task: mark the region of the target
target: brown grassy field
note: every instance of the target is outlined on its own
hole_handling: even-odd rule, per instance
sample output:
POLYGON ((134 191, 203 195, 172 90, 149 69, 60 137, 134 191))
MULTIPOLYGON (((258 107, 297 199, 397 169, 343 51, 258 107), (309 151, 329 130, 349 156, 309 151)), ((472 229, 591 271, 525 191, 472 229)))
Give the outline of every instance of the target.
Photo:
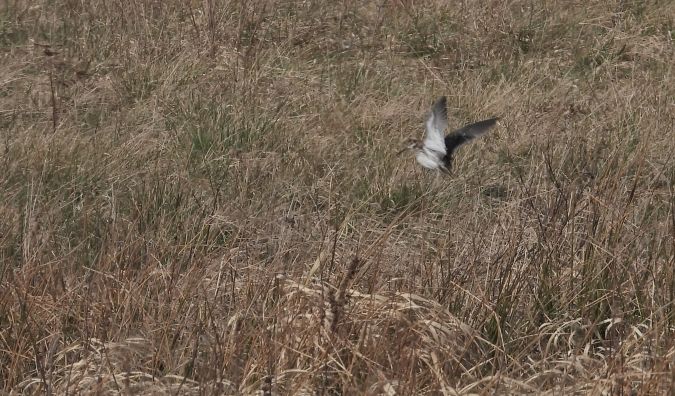
POLYGON ((578 394, 667 395, 675 385, 675 85, 675 2, 671 1, 271 1, 40 1, 6 0, 0 5, 0 384, 1 394, 324 394, 331 395, 578 394), (491 134, 459 149, 451 176, 422 170, 411 155, 395 156, 406 138, 422 136, 424 118, 433 100, 447 94, 451 127, 493 116, 503 117, 491 134))

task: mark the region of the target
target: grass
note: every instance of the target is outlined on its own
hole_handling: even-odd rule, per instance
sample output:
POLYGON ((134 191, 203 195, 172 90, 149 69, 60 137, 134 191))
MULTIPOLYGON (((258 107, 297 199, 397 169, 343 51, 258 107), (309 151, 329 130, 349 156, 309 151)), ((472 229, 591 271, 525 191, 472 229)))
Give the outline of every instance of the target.
POLYGON ((665 394, 672 390, 675 353, 675 209, 673 39, 674 3, 659 1, 592 2, 579 8, 558 2, 293 2, 279 1, 227 2, 27 2, 19 0, 0 5, 0 260, 0 390, 10 394, 147 393, 162 394, 665 394), (423 171, 410 156, 393 155, 408 137, 421 135, 424 114, 439 95, 447 95, 452 126, 497 114, 502 124, 486 137, 459 150, 451 177, 423 171))

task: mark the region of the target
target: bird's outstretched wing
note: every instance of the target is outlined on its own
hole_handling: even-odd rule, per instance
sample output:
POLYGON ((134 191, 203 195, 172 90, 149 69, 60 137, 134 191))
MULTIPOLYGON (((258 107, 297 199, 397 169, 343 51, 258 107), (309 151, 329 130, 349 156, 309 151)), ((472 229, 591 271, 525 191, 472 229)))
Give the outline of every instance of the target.
POLYGON ((436 101, 432 107, 431 111, 426 121, 426 134, 423 143, 424 147, 438 154, 439 158, 444 156, 446 153, 446 144, 444 138, 444 132, 448 125, 447 118, 447 100, 445 96, 443 96, 436 101))
POLYGON ((482 135, 495 125, 499 117, 492 118, 471 124, 465 126, 452 132, 445 137, 444 141, 448 155, 450 154, 459 146, 474 138, 482 135))

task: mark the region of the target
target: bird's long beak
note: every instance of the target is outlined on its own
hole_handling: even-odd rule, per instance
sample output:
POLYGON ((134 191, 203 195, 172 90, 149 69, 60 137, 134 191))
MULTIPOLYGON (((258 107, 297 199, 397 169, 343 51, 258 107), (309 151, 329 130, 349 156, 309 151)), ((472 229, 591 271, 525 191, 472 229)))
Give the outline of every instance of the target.
POLYGON ((409 147, 404 147, 404 148, 397 152, 396 155, 398 156, 407 151, 408 149, 409 151, 409 147))

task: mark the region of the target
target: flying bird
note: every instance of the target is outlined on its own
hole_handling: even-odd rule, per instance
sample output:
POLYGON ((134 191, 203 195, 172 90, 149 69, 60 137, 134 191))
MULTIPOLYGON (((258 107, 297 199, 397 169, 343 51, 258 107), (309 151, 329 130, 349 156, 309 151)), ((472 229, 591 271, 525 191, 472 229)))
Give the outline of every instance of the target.
POLYGON ((444 132, 448 125, 447 116, 447 100, 445 96, 441 96, 433 105, 430 113, 426 121, 426 132, 424 140, 420 142, 418 139, 408 139, 406 147, 398 152, 399 155, 407 150, 413 150, 416 154, 416 159, 419 164, 428 169, 439 169, 447 173, 451 167, 454 151, 461 145, 485 133, 497 123, 498 117, 492 118, 467 125, 450 133, 444 137, 444 132))

